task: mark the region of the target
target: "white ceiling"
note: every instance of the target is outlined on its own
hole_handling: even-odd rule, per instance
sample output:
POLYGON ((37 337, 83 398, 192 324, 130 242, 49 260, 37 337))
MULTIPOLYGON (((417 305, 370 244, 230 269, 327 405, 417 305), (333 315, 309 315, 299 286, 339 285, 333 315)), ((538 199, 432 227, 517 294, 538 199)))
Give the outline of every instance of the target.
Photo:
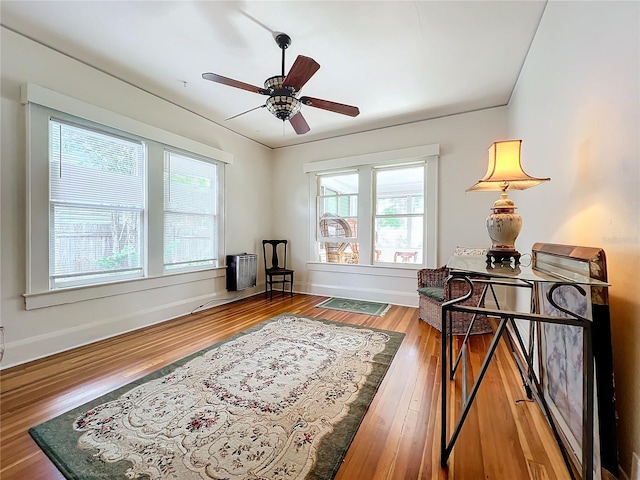
POLYGON ((242 135, 273 148, 507 104, 544 9, 545 1, 189 1, 0 1, 0 18, 2 25, 189 110, 242 135), (286 52, 286 72, 299 54, 314 58, 322 67, 300 91, 300 94, 360 107, 361 114, 354 118, 303 105, 302 111, 312 131, 297 136, 288 122, 284 123, 261 108, 231 120, 224 119, 263 104, 266 96, 203 80, 202 72, 211 72, 262 87, 265 79, 281 73, 281 52, 273 37, 281 31, 291 36, 293 42, 286 52))

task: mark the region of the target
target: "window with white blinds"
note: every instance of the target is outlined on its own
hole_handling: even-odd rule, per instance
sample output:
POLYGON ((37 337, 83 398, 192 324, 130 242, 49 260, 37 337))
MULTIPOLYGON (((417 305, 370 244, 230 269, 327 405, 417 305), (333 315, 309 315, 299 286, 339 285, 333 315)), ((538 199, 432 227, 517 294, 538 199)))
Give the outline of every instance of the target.
POLYGON ((218 191, 218 165, 189 156, 165 150, 164 159, 164 265, 166 270, 191 269, 215 265, 218 251, 217 225, 219 220, 218 191))
POLYGON ((50 289, 100 283, 143 276, 144 242, 145 175, 145 146, 142 142, 98 131, 51 118, 49 122, 49 216, 50 220, 49 239, 49 263, 50 289))
POLYGON ((26 160, 26 251, 27 259, 25 299, 27 309, 41 308, 136 291, 151 289, 220 276, 218 259, 224 256, 224 185, 225 165, 233 160, 232 155, 205 144, 39 87, 29 85, 21 90, 28 101, 25 113, 27 129, 26 160))

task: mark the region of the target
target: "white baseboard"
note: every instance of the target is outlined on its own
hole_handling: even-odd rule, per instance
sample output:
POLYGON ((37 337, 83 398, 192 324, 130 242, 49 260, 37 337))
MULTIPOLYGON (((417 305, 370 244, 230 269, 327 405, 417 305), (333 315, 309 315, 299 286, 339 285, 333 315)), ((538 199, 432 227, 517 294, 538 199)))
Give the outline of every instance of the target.
POLYGON ((199 305, 198 302, 205 302, 202 309, 220 305, 261 293, 259 289, 253 288, 238 292, 230 292, 223 291, 216 294, 197 297, 192 297, 175 302, 133 312, 131 314, 107 318, 73 327, 6 343, 1 369, 7 368, 42 358, 78 347, 177 318, 189 314, 193 309, 193 305, 199 305))
MULTIPOLYGON (((194 311, 197 311, 255 295, 264 293, 264 283, 253 288, 240 292, 231 292, 221 291, 217 293, 183 299, 170 303, 164 303, 145 309, 138 310, 115 317, 105 317, 92 321, 89 317, 87 323, 68 328, 57 330, 6 343, 0 370, 32 361, 108 338, 173 319, 190 313, 195 305, 204 305, 194 311)), ((418 307, 418 297, 416 291, 391 291, 354 285, 342 286, 296 283, 294 292, 379 302, 412 307, 418 307)))
POLYGON ((353 285, 347 286, 338 286, 318 284, 303 285, 305 293, 334 297, 346 298, 350 299, 388 303, 395 305, 414 307, 418 307, 418 294, 414 291, 409 292, 403 291, 392 291, 376 289, 364 288, 353 285))

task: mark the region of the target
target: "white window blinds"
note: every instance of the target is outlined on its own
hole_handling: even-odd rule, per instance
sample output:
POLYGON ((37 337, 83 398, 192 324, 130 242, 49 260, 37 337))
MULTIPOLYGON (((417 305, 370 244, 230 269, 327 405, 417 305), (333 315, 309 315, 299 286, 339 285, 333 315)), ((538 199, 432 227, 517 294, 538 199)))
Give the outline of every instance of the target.
POLYGON ((49 197, 51 229, 49 246, 50 256, 50 287, 55 288, 98 283, 143 276, 143 219, 145 200, 145 151, 143 143, 53 119, 49 119, 49 197))
POLYGON ((164 264, 166 270, 217 266, 219 209, 218 192, 218 168, 216 164, 166 150, 164 158, 164 264))

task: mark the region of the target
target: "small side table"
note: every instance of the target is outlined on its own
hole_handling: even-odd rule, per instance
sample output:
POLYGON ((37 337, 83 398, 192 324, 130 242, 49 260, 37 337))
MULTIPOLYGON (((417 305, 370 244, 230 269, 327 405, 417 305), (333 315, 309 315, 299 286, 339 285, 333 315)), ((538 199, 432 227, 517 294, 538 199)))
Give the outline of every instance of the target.
MULTIPOLYGON (((568 285, 586 295, 584 287, 592 286, 607 287, 608 283, 572 272, 565 277, 516 264, 487 265, 485 256, 453 256, 447 264, 451 274, 448 280, 465 281, 472 291, 464 297, 454 299, 442 305, 442 340, 441 393, 442 397, 441 450, 441 466, 446 466, 447 462, 501 337, 507 326, 511 326, 517 342, 524 353, 527 349, 515 323, 515 319, 527 320, 533 324, 550 323, 578 326, 583 330, 583 378, 582 447, 582 480, 593 480, 594 452, 593 438, 594 432, 594 361, 592 339, 592 321, 559 305, 554 301, 553 292, 559 287, 568 285), (473 314, 483 314, 499 318, 499 322, 475 382, 468 393, 467 388, 467 362, 466 355, 468 335, 466 335, 456 358, 453 358, 453 337, 450 333, 451 312, 463 312, 473 314), (492 289, 496 285, 534 289, 535 285, 546 284, 547 300, 555 308, 567 316, 560 316, 514 311, 497 308, 484 308, 460 305, 465 300, 483 283, 492 289), (462 412, 450 437, 448 433, 447 386, 461 368, 462 372, 462 412)), ((533 364, 533 355, 525 355, 526 371, 522 371, 522 366, 516 362, 527 385, 527 394, 534 395, 548 419, 551 414, 533 364)), ((548 421, 573 479, 569 457, 554 421, 548 421)))

